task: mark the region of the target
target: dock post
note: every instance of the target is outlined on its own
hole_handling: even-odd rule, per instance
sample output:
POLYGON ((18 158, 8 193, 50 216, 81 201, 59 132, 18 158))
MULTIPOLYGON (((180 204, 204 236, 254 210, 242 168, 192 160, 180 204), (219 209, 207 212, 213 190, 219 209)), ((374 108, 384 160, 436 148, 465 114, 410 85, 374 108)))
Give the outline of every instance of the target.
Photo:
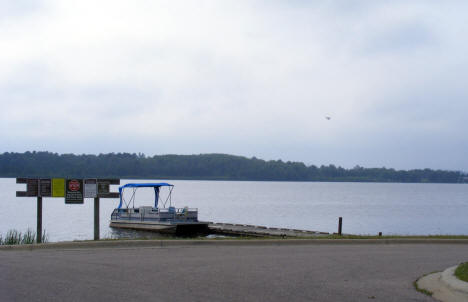
POLYGON ((36 237, 36 241, 37 243, 41 243, 42 241, 42 198, 43 197, 39 196, 37 198, 37 222, 36 237))
POLYGON ((340 235, 341 237, 342 233, 342 217, 339 217, 338 228, 338 235, 340 235))
POLYGON ((99 240, 100 238, 100 215, 99 217, 100 211, 100 201, 99 197, 95 197, 94 200, 94 240, 99 240))

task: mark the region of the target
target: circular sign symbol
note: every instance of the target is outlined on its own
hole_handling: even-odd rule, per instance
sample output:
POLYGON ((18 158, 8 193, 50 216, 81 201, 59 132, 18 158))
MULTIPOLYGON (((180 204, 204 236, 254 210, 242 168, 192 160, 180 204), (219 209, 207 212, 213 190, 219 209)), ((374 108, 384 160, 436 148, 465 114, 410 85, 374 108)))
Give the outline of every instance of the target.
POLYGON ((68 186, 70 191, 78 191, 80 189, 80 185, 79 181, 75 180, 72 180, 70 181, 68 186))

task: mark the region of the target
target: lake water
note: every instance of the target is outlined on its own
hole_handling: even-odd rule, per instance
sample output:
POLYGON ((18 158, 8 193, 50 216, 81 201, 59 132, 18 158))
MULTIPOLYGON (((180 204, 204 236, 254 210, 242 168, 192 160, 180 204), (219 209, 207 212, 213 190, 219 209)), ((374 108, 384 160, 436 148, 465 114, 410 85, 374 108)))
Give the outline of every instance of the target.
MULTIPOLYGON (((169 182, 175 185, 171 201, 178 207, 186 206, 199 208, 199 220, 260 225, 275 227, 293 228, 332 232, 337 232, 337 217, 343 217, 343 232, 355 234, 375 234, 382 232, 387 235, 391 234, 410 235, 445 234, 468 235, 468 184, 406 184, 370 183, 285 182, 213 181, 188 181, 178 180, 169 182)), ((80 240, 93 238, 93 199, 86 199, 82 205, 65 205, 63 198, 43 198, 43 227, 46 231, 50 241, 80 240)), ((0 178, 0 234, 5 235, 10 228, 24 231, 29 228, 35 230, 36 226, 36 198, 16 198, 15 191, 25 190, 25 184, 16 184, 15 179, 0 178)), ((108 227, 111 212, 118 204, 118 199, 101 199, 100 218, 101 226, 101 238, 115 237, 121 234, 108 227)), ((139 189, 135 198, 142 201, 134 205, 151 205, 153 201, 153 189, 139 189)), ((121 180, 122 185, 129 182, 156 182, 160 180, 121 180)), ((165 193, 163 189, 160 197, 165 198, 165 193)), ((112 191, 117 191, 118 186, 113 186, 112 191)))

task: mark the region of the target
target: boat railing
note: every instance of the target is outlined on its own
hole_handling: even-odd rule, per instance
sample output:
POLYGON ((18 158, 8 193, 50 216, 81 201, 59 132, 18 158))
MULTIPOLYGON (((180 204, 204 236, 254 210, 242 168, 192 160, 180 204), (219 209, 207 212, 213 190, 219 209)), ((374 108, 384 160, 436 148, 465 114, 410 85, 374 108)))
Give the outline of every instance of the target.
POLYGON ((177 208, 176 211, 178 213, 193 212, 198 212, 198 209, 196 208, 190 208, 186 207, 184 208, 177 208))
MULTIPOLYGON (((198 208, 190 208, 186 207, 182 208, 168 207, 170 208, 164 208, 152 209, 150 213, 157 214, 163 214, 167 218, 174 218, 194 213, 198 213, 198 208)), ((139 208, 122 208, 120 209, 114 209, 111 215, 111 220, 122 219, 125 219, 127 215, 130 220, 132 214, 139 214, 143 220, 147 213, 146 211, 140 211, 139 208), (124 217, 121 215, 124 214, 124 217)))
POLYGON ((159 207, 158 212, 167 213, 184 213, 188 211, 189 212, 198 212, 198 208, 190 208, 186 207, 184 208, 160 208, 159 207))

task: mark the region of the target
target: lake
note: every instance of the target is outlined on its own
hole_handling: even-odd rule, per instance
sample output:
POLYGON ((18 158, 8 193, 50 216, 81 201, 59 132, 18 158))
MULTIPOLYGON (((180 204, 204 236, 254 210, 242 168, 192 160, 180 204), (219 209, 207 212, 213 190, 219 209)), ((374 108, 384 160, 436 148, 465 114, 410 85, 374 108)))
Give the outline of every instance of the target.
MULTIPOLYGON (((468 184, 427 184, 292 182, 224 181, 205 181, 163 180, 175 185, 172 195, 172 203, 177 207, 188 206, 198 208, 200 220, 234 223, 261 225, 272 227, 292 228, 331 232, 336 232, 338 217, 343 217, 343 232, 355 234, 374 234, 423 235, 435 234, 440 235, 468 235, 468 184)), ((86 199, 83 205, 65 205, 63 198, 43 198, 43 227, 47 232, 49 241, 61 241, 93 239, 93 199, 86 199)), ((5 235, 10 228, 24 231, 29 228, 35 230, 36 226, 36 198, 17 198, 15 192, 25 190, 25 184, 16 184, 16 180, 11 178, 0 178, 0 234, 5 235)), ((101 199, 100 218, 101 238, 128 236, 126 232, 117 232, 108 227, 111 212, 118 204, 118 199, 101 199)), ((135 205, 151 205, 153 201, 153 190, 146 188, 137 191, 135 205)), ((121 180, 121 184, 132 182, 157 182, 161 180, 121 180)), ((167 192, 162 189, 161 196, 165 200, 167 192)), ((118 191, 118 186, 112 186, 112 191, 118 191)))

